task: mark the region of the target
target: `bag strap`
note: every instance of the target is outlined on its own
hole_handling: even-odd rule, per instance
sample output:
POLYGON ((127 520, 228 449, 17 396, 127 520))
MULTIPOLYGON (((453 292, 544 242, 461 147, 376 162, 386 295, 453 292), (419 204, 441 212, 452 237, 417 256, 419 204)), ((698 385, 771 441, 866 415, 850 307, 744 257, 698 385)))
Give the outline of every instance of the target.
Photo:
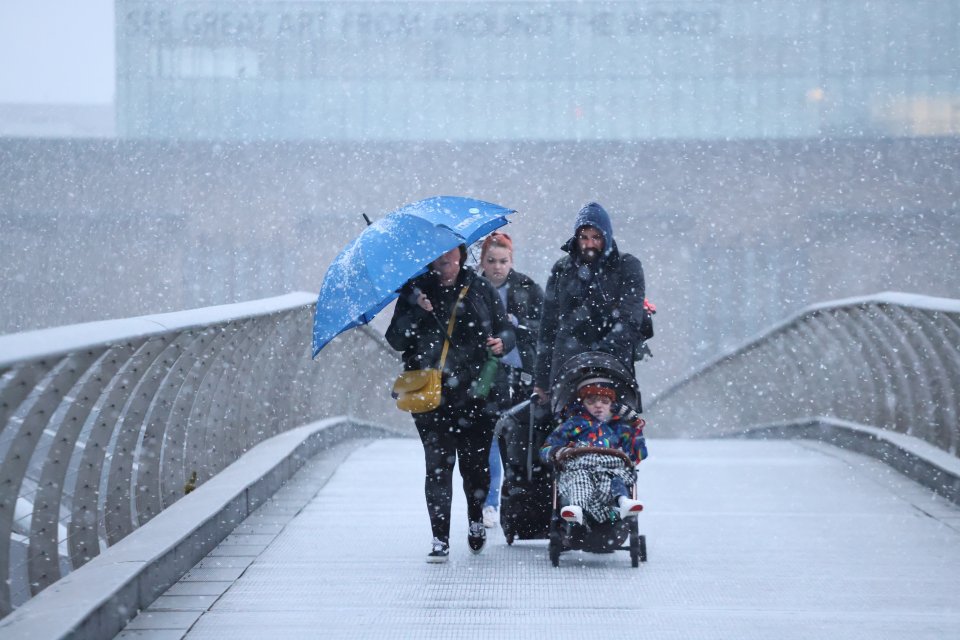
POLYGON ((467 284, 462 289, 453 308, 444 338, 444 344, 438 369, 442 371, 444 366, 452 336, 452 332, 454 327, 457 310, 459 304, 465 297, 471 285, 467 284))

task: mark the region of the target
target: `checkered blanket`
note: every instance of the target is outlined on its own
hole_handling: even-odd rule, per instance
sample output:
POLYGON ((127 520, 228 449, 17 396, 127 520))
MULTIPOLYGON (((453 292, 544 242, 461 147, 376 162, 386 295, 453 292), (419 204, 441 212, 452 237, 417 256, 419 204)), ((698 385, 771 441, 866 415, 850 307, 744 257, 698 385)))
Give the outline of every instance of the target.
POLYGON ((562 506, 577 505, 582 507, 585 513, 598 522, 609 522, 614 517, 610 514, 616 505, 612 484, 621 484, 628 489, 635 483, 635 472, 629 470, 622 460, 614 456, 599 454, 585 454, 565 462, 558 478, 558 489, 562 506))

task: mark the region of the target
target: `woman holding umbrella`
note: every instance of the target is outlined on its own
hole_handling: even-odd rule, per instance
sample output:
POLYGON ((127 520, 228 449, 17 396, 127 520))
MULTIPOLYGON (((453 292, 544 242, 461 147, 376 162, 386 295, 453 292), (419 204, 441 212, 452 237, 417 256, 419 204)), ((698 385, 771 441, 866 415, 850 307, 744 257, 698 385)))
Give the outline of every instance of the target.
POLYGON ((447 358, 443 364, 441 405, 432 411, 414 414, 415 423, 424 448, 426 473, 425 493, 433 537, 428 562, 444 562, 448 559, 453 467, 458 458, 468 510, 468 543, 472 553, 480 553, 485 543, 486 535, 482 520, 482 509, 490 484, 488 457, 497 416, 498 399, 478 396, 475 384, 490 353, 498 357, 516 347, 515 335, 498 293, 489 282, 464 265, 467 255, 466 246, 462 245, 447 252, 431 263, 429 272, 404 284, 386 335, 387 342, 402 354, 405 370, 429 369, 439 366, 449 320, 454 317, 447 358))

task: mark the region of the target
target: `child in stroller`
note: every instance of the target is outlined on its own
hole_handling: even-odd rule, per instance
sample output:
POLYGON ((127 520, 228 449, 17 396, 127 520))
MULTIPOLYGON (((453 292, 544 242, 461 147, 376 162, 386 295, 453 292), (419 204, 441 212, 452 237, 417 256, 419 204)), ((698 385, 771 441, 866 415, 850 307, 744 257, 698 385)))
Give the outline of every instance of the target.
POLYGON ((629 551, 633 568, 646 559, 645 537, 640 535, 636 515, 644 508, 636 499, 635 465, 647 456, 643 430, 644 423, 638 413, 642 408, 635 379, 617 359, 606 353, 588 352, 572 358, 563 365, 551 398, 552 410, 561 423, 548 434, 539 447, 539 459, 554 467, 553 512, 548 533, 550 560, 557 567, 561 552, 573 549, 599 553, 611 553, 619 549, 629 551))
POLYGON ((634 411, 616 403, 616 391, 612 379, 591 376, 577 384, 577 399, 566 406, 561 413, 562 424, 548 436, 540 452, 541 461, 553 464, 558 470, 557 487, 563 505, 560 509, 560 517, 566 521, 582 525, 586 515, 597 523, 636 516, 643 508, 640 502, 632 498, 628 489, 633 489, 635 474, 634 466, 647 456, 645 441, 642 433, 643 421, 634 411))

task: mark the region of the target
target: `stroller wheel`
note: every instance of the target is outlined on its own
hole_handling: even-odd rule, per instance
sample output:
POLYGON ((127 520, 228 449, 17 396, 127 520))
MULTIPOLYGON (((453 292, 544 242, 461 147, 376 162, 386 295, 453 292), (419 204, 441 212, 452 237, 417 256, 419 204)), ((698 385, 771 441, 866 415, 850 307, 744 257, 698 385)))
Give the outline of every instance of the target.
POLYGON ((631 562, 631 566, 635 568, 639 567, 639 563, 646 560, 646 551, 645 536, 639 535, 639 528, 635 518, 633 519, 629 526, 630 534, 629 550, 631 562))
POLYGON ((548 536, 549 542, 548 551, 551 562, 554 567, 559 567, 559 561, 561 552, 563 547, 562 534, 560 527, 560 521, 556 515, 551 519, 548 536))
POLYGON ((513 544, 515 538, 513 533, 511 532, 506 535, 506 541, 508 545, 508 546, 513 544))
POLYGON ((559 567, 559 562, 561 550, 561 542, 559 533, 555 532, 551 532, 549 540, 549 546, 548 548, 550 560, 554 567, 559 567))

